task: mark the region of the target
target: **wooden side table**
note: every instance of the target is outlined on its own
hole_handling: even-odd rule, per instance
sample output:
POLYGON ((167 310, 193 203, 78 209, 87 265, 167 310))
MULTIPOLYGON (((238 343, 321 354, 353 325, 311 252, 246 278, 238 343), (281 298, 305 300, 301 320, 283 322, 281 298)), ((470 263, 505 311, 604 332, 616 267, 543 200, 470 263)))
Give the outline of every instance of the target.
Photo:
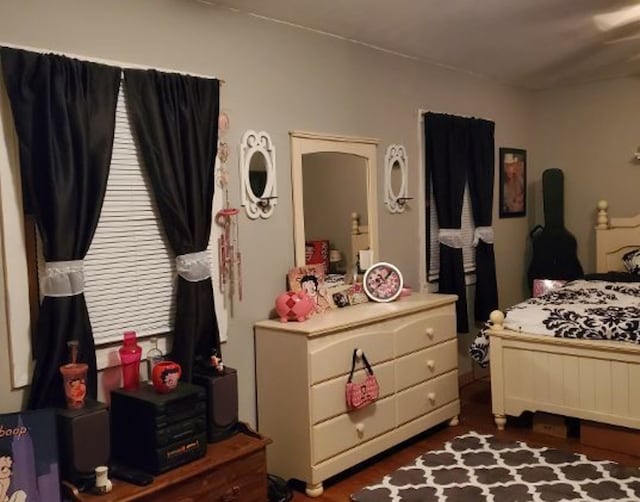
POLYGON ((199 459, 155 477, 152 484, 145 486, 137 486, 112 478, 113 488, 108 494, 98 495, 78 492, 73 485, 63 482, 63 491, 72 501, 87 502, 123 502, 132 501, 175 502, 204 501, 227 502, 237 501, 250 502, 264 502, 267 498, 267 473, 265 448, 272 440, 255 434, 239 433, 218 443, 209 444, 205 457, 199 459))

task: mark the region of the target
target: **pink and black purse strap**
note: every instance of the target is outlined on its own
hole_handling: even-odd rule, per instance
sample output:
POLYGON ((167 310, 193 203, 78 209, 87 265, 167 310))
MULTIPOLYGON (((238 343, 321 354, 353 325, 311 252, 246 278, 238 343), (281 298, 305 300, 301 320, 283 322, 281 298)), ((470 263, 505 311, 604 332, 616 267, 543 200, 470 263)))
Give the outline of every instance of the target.
MULTIPOLYGON (((359 349, 355 348, 353 351, 352 361, 352 365, 351 369, 347 383, 352 383, 354 373, 359 349)), ((363 351, 361 357, 362 361, 364 365, 368 375, 373 376, 374 373, 363 351)))

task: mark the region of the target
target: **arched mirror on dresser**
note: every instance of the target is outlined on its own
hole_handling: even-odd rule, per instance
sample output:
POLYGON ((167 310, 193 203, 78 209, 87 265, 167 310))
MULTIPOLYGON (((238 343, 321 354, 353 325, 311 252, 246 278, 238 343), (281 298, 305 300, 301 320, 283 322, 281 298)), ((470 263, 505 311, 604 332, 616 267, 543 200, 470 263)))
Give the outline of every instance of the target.
POLYGON ((303 132, 291 132, 291 139, 295 260, 296 266, 306 265, 306 252, 309 248, 306 244, 312 241, 329 241, 333 272, 352 274, 360 256, 373 263, 378 257, 376 158, 377 140, 365 138, 334 136, 303 132))

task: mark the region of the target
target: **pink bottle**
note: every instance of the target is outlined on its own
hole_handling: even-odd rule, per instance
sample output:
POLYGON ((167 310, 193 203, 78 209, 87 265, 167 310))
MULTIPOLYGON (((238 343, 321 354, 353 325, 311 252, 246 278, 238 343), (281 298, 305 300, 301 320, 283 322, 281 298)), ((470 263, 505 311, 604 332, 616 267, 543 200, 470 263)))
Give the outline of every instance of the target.
POLYGON ((138 388, 140 379, 140 365, 142 349, 136 342, 136 333, 133 331, 128 331, 124 333, 124 343, 119 349, 119 354, 121 362, 123 388, 126 390, 135 390, 138 388))

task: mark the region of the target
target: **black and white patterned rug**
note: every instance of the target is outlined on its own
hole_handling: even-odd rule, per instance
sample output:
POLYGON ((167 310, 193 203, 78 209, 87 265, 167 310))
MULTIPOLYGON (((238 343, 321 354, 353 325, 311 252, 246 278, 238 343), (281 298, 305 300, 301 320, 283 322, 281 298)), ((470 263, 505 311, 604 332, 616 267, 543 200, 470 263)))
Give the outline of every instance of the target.
POLYGON ((384 477, 379 483, 364 488, 351 496, 353 502, 427 502, 436 501, 459 502, 489 501, 496 502, 515 502, 536 501, 549 502, 572 501, 640 501, 640 469, 624 467, 611 461, 593 461, 583 455, 542 447, 533 447, 521 442, 509 442, 500 440, 493 436, 471 432, 446 443, 443 449, 426 453, 415 460, 413 464, 405 466, 384 477))

